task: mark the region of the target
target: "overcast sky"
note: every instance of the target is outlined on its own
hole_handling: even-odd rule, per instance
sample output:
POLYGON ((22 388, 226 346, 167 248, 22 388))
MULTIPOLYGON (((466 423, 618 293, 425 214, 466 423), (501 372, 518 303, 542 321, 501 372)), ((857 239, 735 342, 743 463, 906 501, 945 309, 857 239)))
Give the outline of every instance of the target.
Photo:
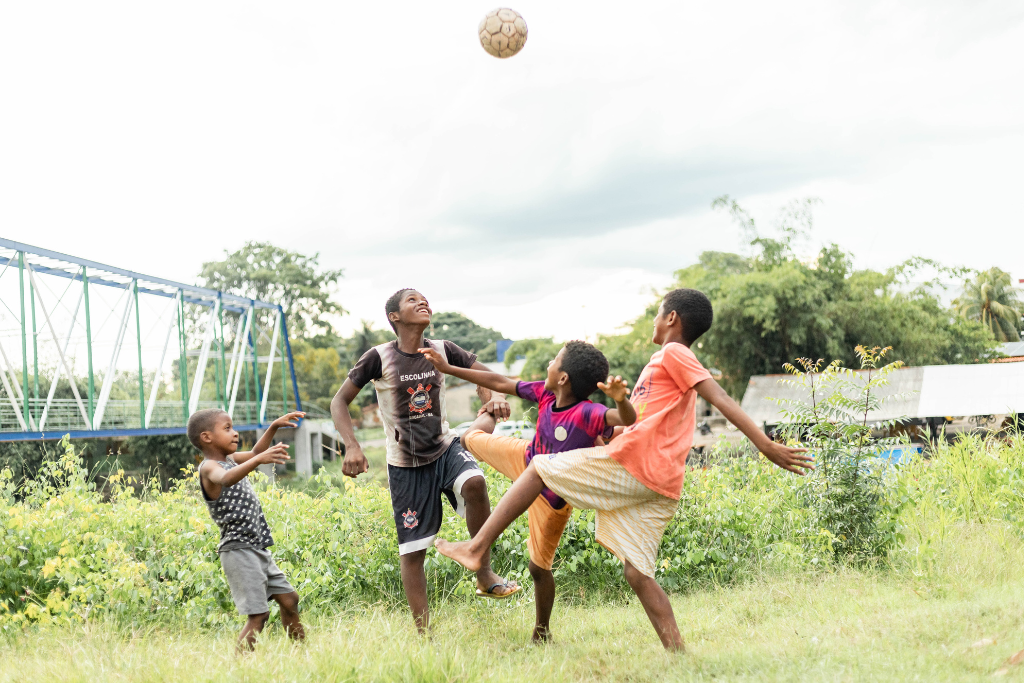
POLYGON ((397 287, 419 287, 439 310, 457 310, 514 338, 551 335, 563 339, 608 332, 637 315, 678 268, 692 264, 702 250, 742 250, 741 236, 725 214, 709 209, 713 197, 730 193, 767 227, 778 207, 796 197, 819 196, 814 237, 853 250, 859 267, 883 268, 915 255, 982 269, 995 265, 1024 278, 1024 5, 1019 1, 840 3, 802 2, 515 2, 529 26, 529 43, 514 59, 497 60, 480 49, 475 28, 493 2, 205 2, 7 2, 0 11, 0 236, 191 283, 202 264, 255 239, 322 256, 322 265, 346 269, 335 298, 350 312, 339 325, 345 332, 365 317, 384 327, 383 302, 397 287))

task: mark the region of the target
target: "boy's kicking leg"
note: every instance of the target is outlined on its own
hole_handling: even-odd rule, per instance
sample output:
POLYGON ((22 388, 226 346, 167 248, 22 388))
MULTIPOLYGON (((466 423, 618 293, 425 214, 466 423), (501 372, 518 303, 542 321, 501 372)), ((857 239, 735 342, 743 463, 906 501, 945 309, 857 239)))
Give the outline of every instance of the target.
POLYGON ((490 515, 469 541, 453 543, 442 539, 436 539, 434 545, 440 553, 458 562, 471 571, 479 571, 484 565, 485 559, 489 568, 490 548, 504 530, 526 511, 541 492, 544 485, 532 462, 508 490, 490 515))
POLYGON ((664 647, 669 650, 684 651, 684 644, 674 614, 672 607, 667 595, 654 578, 647 576, 635 568, 629 561, 624 560, 624 576, 644 608, 664 647))

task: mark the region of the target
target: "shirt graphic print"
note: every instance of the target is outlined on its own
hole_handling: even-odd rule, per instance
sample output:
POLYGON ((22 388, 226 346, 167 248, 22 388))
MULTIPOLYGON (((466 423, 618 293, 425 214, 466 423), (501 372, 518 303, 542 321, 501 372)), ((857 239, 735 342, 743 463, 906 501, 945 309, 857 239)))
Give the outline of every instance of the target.
MULTIPOLYGON (((417 467, 431 463, 443 454, 456 435, 449 430, 445 404, 445 377, 421 354, 408 354, 400 350, 396 340, 372 348, 361 357, 347 377, 359 388, 372 381, 375 388, 386 439, 388 464, 398 467, 417 467)), ((428 344, 445 356, 450 364, 457 367, 469 368, 476 362, 476 355, 466 351, 450 341, 424 340, 423 344, 428 344)))
MULTIPOLYGON (((221 535, 218 552, 229 545, 250 546, 259 549, 264 549, 274 544, 269 527, 262 510, 261 504, 247 477, 233 485, 222 487, 220 496, 215 500, 208 497, 201 483, 200 487, 212 519, 220 529, 221 535)), ((231 460, 217 461, 204 459, 200 465, 200 469, 208 462, 216 464, 226 470, 239 466, 231 460)))
MULTIPOLYGON (((595 439, 599 436, 610 436, 612 431, 606 424, 605 415, 608 410, 606 406, 586 400, 559 409, 555 407, 556 397, 554 393, 545 389, 543 381, 530 382, 517 382, 516 394, 522 399, 538 403, 538 414, 535 437, 527 449, 525 459, 527 464, 537 455, 565 452, 594 446, 595 439)), ((561 509, 566 504, 563 499, 545 487, 541 493, 555 509, 561 509)))

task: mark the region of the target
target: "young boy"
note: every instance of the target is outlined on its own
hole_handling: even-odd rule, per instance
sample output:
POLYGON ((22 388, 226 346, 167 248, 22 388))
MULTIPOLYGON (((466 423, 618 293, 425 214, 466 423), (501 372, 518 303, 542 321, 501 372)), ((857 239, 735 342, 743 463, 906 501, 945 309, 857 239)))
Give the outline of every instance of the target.
POLYGON ((439 538, 434 544, 440 552, 472 570, 505 528, 529 507, 545 486, 575 507, 596 510, 596 539, 623 562, 625 578, 638 597, 665 648, 682 651, 683 643, 668 597, 655 580, 655 563, 661 538, 677 507, 695 427, 695 399, 698 394, 714 405, 775 465, 798 474, 813 468, 812 458, 799 449, 772 442, 764 433, 714 381, 689 348, 711 326, 713 314, 710 301, 703 293, 690 289, 675 289, 666 295, 655 318, 652 342, 662 346, 644 369, 630 396, 638 419, 606 446, 536 457, 500 501, 491 517, 472 540, 455 544, 439 538))
MULTIPOLYGON (((597 438, 610 435, 612 427, 632 424, 636 417, 633 407, 626 399, 627 387, 620 377, 608 378, 609 363, 600 351, 584 341, 569 341, 549 364, 546 381, 518 382, 493 372, 453 367, 442 355, 429 348, 419 350, 440 371, 497 392, 514 393, 522 399, 539 403, 534 441, 492 435, 496 422, 494 416, 482 409, 478 418, 462 437, 462 442, 471 453, 515 481, 535 457, 594 446, 597 438), (616 402, 615 409, 591 402, 588 397, 599 388, 616 402)), ((532 638, 535 642, 546 641, 550 635, 550 618, 555 596, 555 584, 551 568, 560 538, 573 508, 548 488, 544 488, 528 509, 530 572, 534 582, 536 602, 536 623, 532 638)))
MULTIPOLYGON (((414 289, 401 289, 386 301, 385 312, 399 339, 372 348, 361 357, 330 404, 333 420, 347 447, 342 472, 352 478, 367 470, 367 462, 354 435, 348 407, 365 384, 374 382, 386 437, 388 481, 398 538, 402 582, 418 631, 425 632, 429 625, 426 579, 424 569, 426 550, 433 542, 442 522, 442 492, 458 515, 465 517, 469 532, 473 536, 491 513, 483 472, 448 426, 445 404, 445 379, 418 350, 426 346, 445 356, 449 363, 458 367, 484 369, 475 356, 449 341, 424 340, 423 333, 430 324, 432 311, 426 298, 414 289)), ((477 568, 477 596, 504 599, 521 590, 517 584, 503 580, 490 568, 489 553, 485 551, 477 568)), ((500 417, 508 417, 509 405, 504 401, 488 404, 500 417)))
POLYGON ((211 516, 220 529, 221 535, 218 551, 236 609, 248 618, 238 640, 238 650, 252 649, 269 616, 268 599, 272 598, 279 603, 282 622, 289 636, 297 641, 305 638, 298 611, 299 596, 275 563, 267 548, 274 543, 259 500, 246 476, 260 464, 280 464, 290 460, 286 444, 271 445, 274 436, 280 427, 296 427, 304 412, 294 412, 279 418, 272 423, 250 452, 237 453, 239 437, 227 412, 215 408, 196 411, 190 418, 187 427, 188 439, 204 456, 198 468, 201 490, 211 516))

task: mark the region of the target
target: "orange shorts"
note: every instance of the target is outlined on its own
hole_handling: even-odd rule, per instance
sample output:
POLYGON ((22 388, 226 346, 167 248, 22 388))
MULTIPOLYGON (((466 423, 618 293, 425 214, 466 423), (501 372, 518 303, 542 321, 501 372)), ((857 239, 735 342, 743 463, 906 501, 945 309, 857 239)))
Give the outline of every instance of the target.
MULTIPOLYGON (((528 549, 531 562, 544 569, 551 569, 556 551, 564 529, 573 510, 569 504, 558 510, 553 509, 544 496, 539 496, 528 509, 528 549)), ((466 447, 472 454, 512 480, 516 480, 526 469, 525 455, 530 442, 526 440, 489 434, 480 430, 473 430, 464 435, 463 440, 466 447)))

